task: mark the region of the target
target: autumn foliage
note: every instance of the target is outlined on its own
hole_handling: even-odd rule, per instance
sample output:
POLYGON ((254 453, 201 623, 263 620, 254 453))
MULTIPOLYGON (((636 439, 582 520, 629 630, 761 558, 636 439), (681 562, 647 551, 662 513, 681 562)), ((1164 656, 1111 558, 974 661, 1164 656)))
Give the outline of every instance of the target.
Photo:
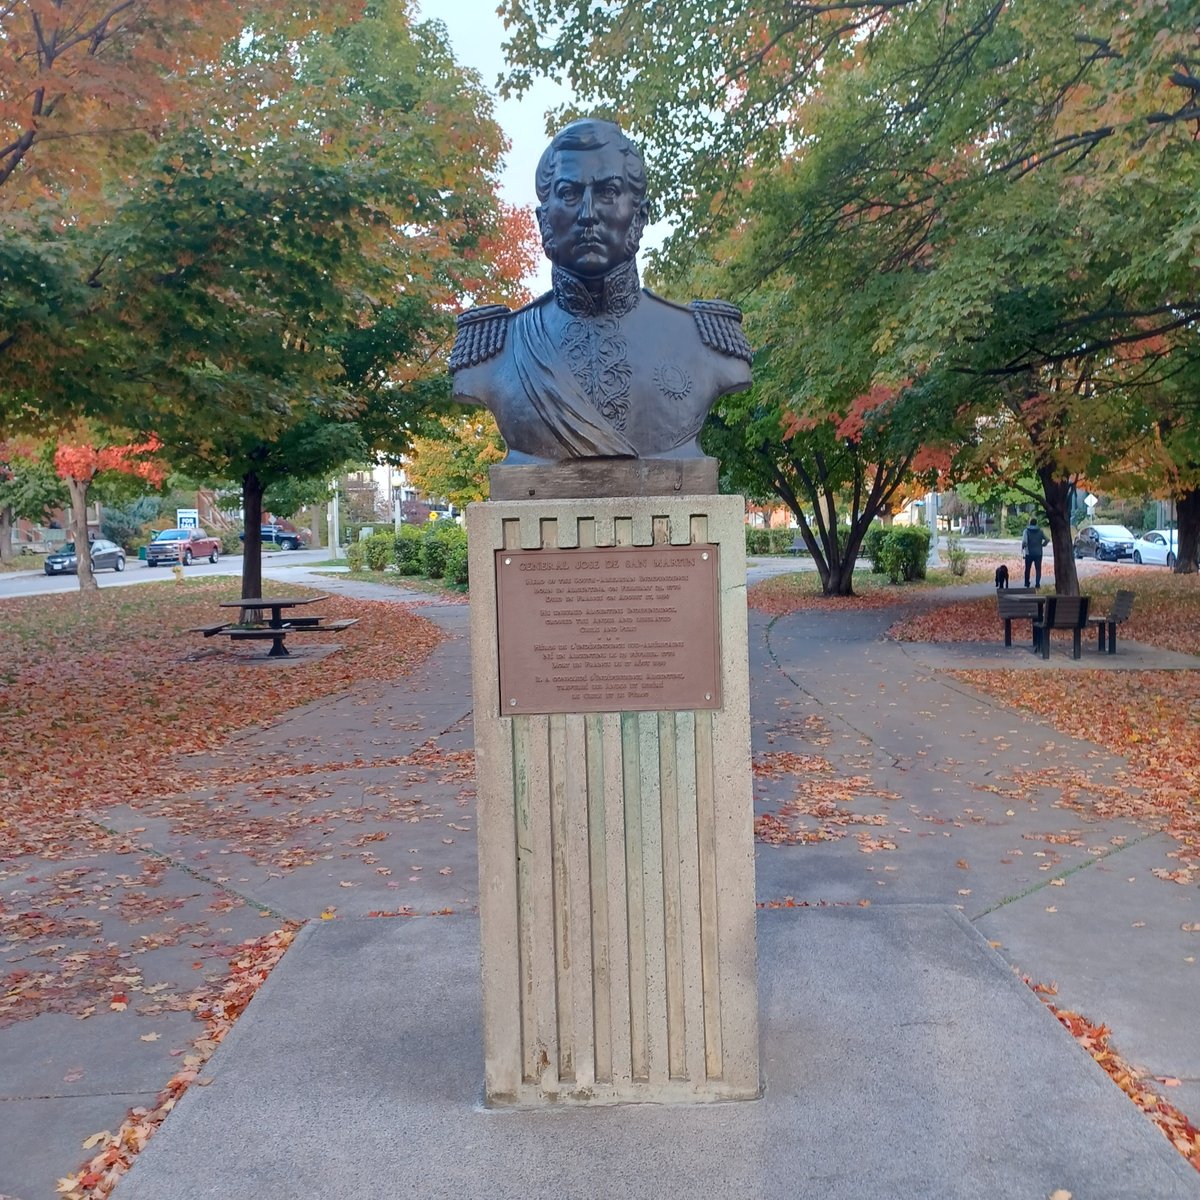
MULTIPOLYGON (((19 0, 0 5, 0 198, 9 179, 32 184, 35 191, 48 195, 67 180, 75 189, 98 182, 97 164, 119 156, 118 149, 136 135, 154 137, 177 113, 189 118, 212 83, 224 46, 244 28, 247 5, 230 0, 19 0)), ((269 0, 256 6, 259 21, 295 15, 301 8, 269 0)), ((356 5, 324 5, 347 13, 356 5)))

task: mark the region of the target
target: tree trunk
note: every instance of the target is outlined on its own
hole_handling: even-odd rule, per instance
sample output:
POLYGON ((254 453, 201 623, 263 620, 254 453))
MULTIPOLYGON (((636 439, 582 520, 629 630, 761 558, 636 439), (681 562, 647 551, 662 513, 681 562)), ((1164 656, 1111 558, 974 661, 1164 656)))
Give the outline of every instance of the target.
POLYGON ((241 599, 248 599, 262 597, 262 550, 261 533, 264 486, 256 472, 250 471, 243 478, 243 490, 242 497, 244 521, 243 565, 241 599))
POLYGON ((1075 596, 1080 595, 1070 522, 1071 510, 1070 506, 1073 487, 1072 482, 1057 477, 1053 468, 1038 468, 1037 472, 1042 485, 1053 554, 1056 595, 1075 596))
POLYGON ((15 520, 12 505, 0 505, 0 562, 7 563, 12 561, 14 557, 12 541, 12 533, 15 520))
POLYGON ((92 568, 87 523, 87 509, 90 480, 70 478, 66 480, 71 501, 72 522, 72 535, 75 544, 78 582, 80 593, 85 596, 98 592, 98 587, 92 568))
POLYGON ((853 596, 853 577, 854 561, 847 562, 843 556, 842 561, 831 563, 827 576, 823 579, 824 589, 824 594, 828 596, 853 596))
POLYGON ((322 526, 325 520, 326 505, 313 504, 309 509, 310 547, 314 549, 319 548, 323 545, 322 526))
POLYGON ((1200 554, 1200 488, 1194 488, 1174 498, 1178 525, 1177 535, 1178 539, 1176 563, 1174 569, 1175 573, 1184 574, 1197 573, 1200 554))

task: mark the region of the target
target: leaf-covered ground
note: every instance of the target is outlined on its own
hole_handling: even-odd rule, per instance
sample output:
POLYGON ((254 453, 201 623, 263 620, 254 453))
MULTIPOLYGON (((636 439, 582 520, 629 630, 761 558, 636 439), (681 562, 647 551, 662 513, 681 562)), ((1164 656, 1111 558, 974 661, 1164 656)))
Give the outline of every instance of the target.
MULTIPOLYGON (((7 642, 0 666, 0 718, 7 734, 0 748, 0 859, 16 854, 61 855, 78 838, 103 840, 103 831, 82 812, 179 790, 202 762, 202 752, 221 744, 235 730, 257 726, 310 701, 342 692, 363 681, 396 679, 424 659, 441 638, 436 626, 401 606, 339 597, 325 602, 328 613, 357 618, 359 623, 337 635, 338 653, 306 662, 264 663, 262 643, 233 648, 222 638, 207 640, 186 630, 220 619, 219 601, 237 598, 236 586, 223 581, 105 589, 85 605, 73 594, 8 601, 3 608, 7 642)), ((279 587, 277 595, 305 594, 305 589, 279 587)), ((306 644, 321 645, 323 634, 306 644)))
MULTIPOLYGON (((1083 808, 1099 817, 1127 817, 1167 831, 1177 840, 1179 867, 1161 872, 1161 877, 1186 885, 1200 877, 1200 684, 1200 670, 1038 672, 1036 687, 1020 686, 1014 672, 999 670, 953 671, 954 676, 1016 710, 1033 713, 1065 733, 1083 736, 1126 758, 1130 766, 1100 784, 1081 770, 1073 777, 1026 779, 1027 785, 1051 784, 1061 790, 1061 806, 1083 808)), ((1092 598, 1095 612, 1106 612, 1118 587, 1137 592, 1132 618, 1121 627, 1121 637, 1164 649, 1200 655, 1200 575, 1180 576, 1146 567, 1114 566, 1084 582, 1083 591, 1092 598)), ((1002 627, 996 615, 994 597, 939 604, 909 616, 892 626, 888 633, 898 640, 940 642, 996 641, 1002 627)))
MULTIPOLYGON (((120 1127, 94 1134, 81 1149, 95 1155, 83 1170, 59 1182, 62 1196, 92 1200, 107 1195, 137 1150, 182 1094, 291 939, 292 924, 262 935, 262 917, 281 923, 271 910, 248 903, 221 874, 206 882, 139 844, 138 827, 125 834, 107 828, 106 809, 136 810, 152 820, 174 802, 187 810, 175 826, 256 851, 252 858, 277 866, 290 856, 309 860, 297 821, 235 820, 235 805, 200 802, 194 797, 266 779, 281 765, 275 755, 245 754, 227 743, 238 731, 264 725, 313 701, 402 678, 442 640, 437 627, 404 605, 333 597, 322 606, 330 615, 356 617, 359 623, 337 634, 334 653, 266 661, 262 644, 235 647, 185 631, 220 619, 217 601, 236 598, 236 584, 224 580, 105 589, 85 604, 74 594, 5 602, 5 651, 0 667, 0 948, 0 1029, 40 1016, 52 1021, 104 1019, 104 1037, 128 1043, 130 1054, 180 1060, 154 1103, 135 1108, 120 1127)), ((68 1085, 91 1079, 84 1038, 63 1080, 68 1085)), ((336 769, 341 763, 292 764, 284 773, 336 769)), ((444 774, 448 765, 439 758, 427 770, 444 774)), ((300 644, 317 648, 327 640, 322 634, 300 644)), ((421 770, 421 752, 404 759, 421 770)))
MULTIPOLYGON (((1110 565, 1099 568, 1099 573, 1081 581, 1081 591, 1092 599, 1088 611, 1099 616, 1108 611, 1117 589, 1134 590, 1136 597, 1132 617, 1120 629, 1120 636, 1165 649, 1200 655, 1200 574, 1179 576, 1160 568, 1110 565)), ((994 642, 1002 625, 996 615, 996 600, 991 595, 937 605, 907 618, 890 628, 889 635, 901 641, 940 642, 994 642)))
MULTIPOLYGON (((927 598, 931 593, 966 585, 993 582, 995 568, 1003 561, 1000 557, 972 556, 965 576, 954 576, 947 567, 932 569, 926 579, 893 585, 883 576, 873 574, 864 567, 855 571, 853 584, 855 595, 851 597, 828 597, 822 594, 819 574, 815 570, 775 575, 752 585, 747 592, 748 603, 753 608, 774 616, 805 610, 827 610, 833 608, 852 610, 881 609, 912 602, 916 598, 927 598)), ((1051 569, 1043 571, 1043 584, 1054 581, 1051 569)), ((1009 563, 1015 584, 1017 567, 1009 563)))

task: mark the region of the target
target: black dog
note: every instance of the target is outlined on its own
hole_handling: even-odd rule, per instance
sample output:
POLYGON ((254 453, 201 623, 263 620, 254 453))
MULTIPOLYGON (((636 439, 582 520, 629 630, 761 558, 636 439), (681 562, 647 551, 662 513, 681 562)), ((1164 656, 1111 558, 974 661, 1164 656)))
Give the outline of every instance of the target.
POLYGON ((1009 586, 1009 572, 1006 564, 1001 564, 995 571, 995 585, 996 589, 1007 589, 1009 586))

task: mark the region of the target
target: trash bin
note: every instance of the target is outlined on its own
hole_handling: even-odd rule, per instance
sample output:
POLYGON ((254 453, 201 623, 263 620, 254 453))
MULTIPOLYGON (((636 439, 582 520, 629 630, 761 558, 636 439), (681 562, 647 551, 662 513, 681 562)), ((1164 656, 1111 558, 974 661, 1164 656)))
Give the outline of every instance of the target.
POLYGON ((145 561, 147 557, 147 549, 144 545, 139 547, 138 552, 138 556, 139 560, 145 561))

